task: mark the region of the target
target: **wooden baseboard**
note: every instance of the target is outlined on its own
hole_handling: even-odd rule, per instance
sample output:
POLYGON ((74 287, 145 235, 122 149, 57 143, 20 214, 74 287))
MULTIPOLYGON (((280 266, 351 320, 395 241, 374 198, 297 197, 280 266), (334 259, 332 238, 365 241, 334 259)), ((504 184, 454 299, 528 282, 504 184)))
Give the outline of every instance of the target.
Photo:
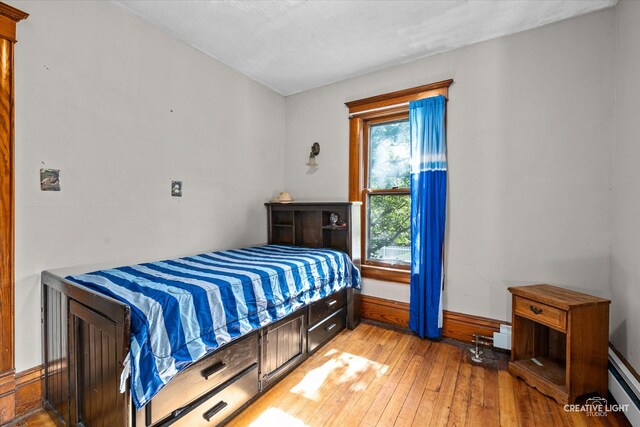
POLYGON ((36 411, 42 408, 42 396, 44 373, 44 365, 40 365, 16 374, 16 401, 15 405, 16 411, 16 418, 36 411))
MULTIPOLYGON (((450 338, 465 342, 471 342, 474 334, 479 334, 491 337, 494 332, 498 332, 501 324, 511 324, 509 322, 444 310, 443 313, 443 337, 450 338)), ((361 314, 362 318, 391 325, 402 328, 408 329, 409 313, 409 304, 366 295, 361 295, 361 314)))
POLYGON ((409 305, 406 303, 384 299, 376 297, 361 294, 361 318, 396 326, 402 328, 408 329, 409 313, 409 305))
POLYGON ((479 316, 471 315, 443 310, 443 336, 465 342, 472 342, 474 333, 493 338, 493 332, 499 332, 501 324, 510 324, 510 322, 496 320, 479 316))
POLYGON ((40 365, 15 374, 13 370, 0 374, 0 424, 5 424, 15 419, 23 417, 42 408, 43 365, 40 365))
POLYGON ((15 418, 15 370, 10 370, 0 373, 0 425, 9 422, 15 418))

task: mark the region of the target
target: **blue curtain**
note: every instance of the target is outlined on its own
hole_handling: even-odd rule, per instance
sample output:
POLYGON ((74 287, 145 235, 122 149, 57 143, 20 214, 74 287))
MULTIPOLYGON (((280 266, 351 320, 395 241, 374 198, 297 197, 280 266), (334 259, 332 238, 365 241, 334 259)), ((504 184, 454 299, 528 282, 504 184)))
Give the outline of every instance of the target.
POLYGON ((420 337, 441 338, 442 318, 443 251, 446 216, 446 201, 447 173, 445 131, 445 106, 446 100, 444 95, 410 102, 411 167, 411 263, 410 308, 409 327, 420 337))

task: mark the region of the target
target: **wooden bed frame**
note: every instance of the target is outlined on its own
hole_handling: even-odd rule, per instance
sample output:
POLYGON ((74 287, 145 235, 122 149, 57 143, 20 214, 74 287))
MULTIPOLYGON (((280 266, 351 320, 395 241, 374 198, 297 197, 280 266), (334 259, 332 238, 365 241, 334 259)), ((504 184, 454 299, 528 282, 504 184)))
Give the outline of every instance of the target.
MULTIPOLYGON (((43 398, 45 407, 59 425, 153 427, 170 425, 205 426, 223 424, 261 395, 345 327, 352 329, 360 322, 359 291, 351 288, 344 289, 306 306, 288 316, 223 346, 176 375, 143 409, 136 411, 133 405, 128 380, 124 392, 120 393, 120 381, 130 344, 130 307, 118 301, 64 279, 60 274, 44 271, 42 275, 42 301, 44 368, 43 398)), ((350 203, 331 204, 330 209, 349 211, 347 236, 352 236, 351 212, 360 208, 350 203)), ((305 204, 303 212, 310 213, 313 205, 305 204)), ((270 243, 280 243, 272 238, 270 229, 270 243)), ((317 209, 328 209, 326 202, 317 209)))

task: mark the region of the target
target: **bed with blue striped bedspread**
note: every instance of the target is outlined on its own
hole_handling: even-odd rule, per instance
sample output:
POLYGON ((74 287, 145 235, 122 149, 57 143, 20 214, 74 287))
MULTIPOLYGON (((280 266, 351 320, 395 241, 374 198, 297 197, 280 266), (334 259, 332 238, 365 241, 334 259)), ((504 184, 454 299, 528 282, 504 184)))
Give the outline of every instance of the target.
POLYGON ((140 409, 167 383, 178 373, 195 361, 230 341, 284 317, 305 305, 346 287, 360 288, 360 274, 347 255, 336 250, 273 245, 205 253, 188 257, 103 270, 66 277, 71 281, 116 299, 131 307, 131 345, 123 381, 130 371, 132 396, 136 407, 140 409))

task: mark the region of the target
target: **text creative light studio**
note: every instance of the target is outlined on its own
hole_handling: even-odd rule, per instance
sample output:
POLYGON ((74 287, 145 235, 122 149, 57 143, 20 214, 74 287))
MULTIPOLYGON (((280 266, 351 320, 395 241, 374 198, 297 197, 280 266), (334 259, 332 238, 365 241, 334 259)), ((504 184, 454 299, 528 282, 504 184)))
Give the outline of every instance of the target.
POLYGON ((586 400, 585 404, 568 404, 564 406, 564 410, 568 412, 584 412, 586 416, 595 417, 603 417, 607 416, 609 412, 627 412, 629 404, 608 404, 607 399, 599 397, 593 397, 586 400))

